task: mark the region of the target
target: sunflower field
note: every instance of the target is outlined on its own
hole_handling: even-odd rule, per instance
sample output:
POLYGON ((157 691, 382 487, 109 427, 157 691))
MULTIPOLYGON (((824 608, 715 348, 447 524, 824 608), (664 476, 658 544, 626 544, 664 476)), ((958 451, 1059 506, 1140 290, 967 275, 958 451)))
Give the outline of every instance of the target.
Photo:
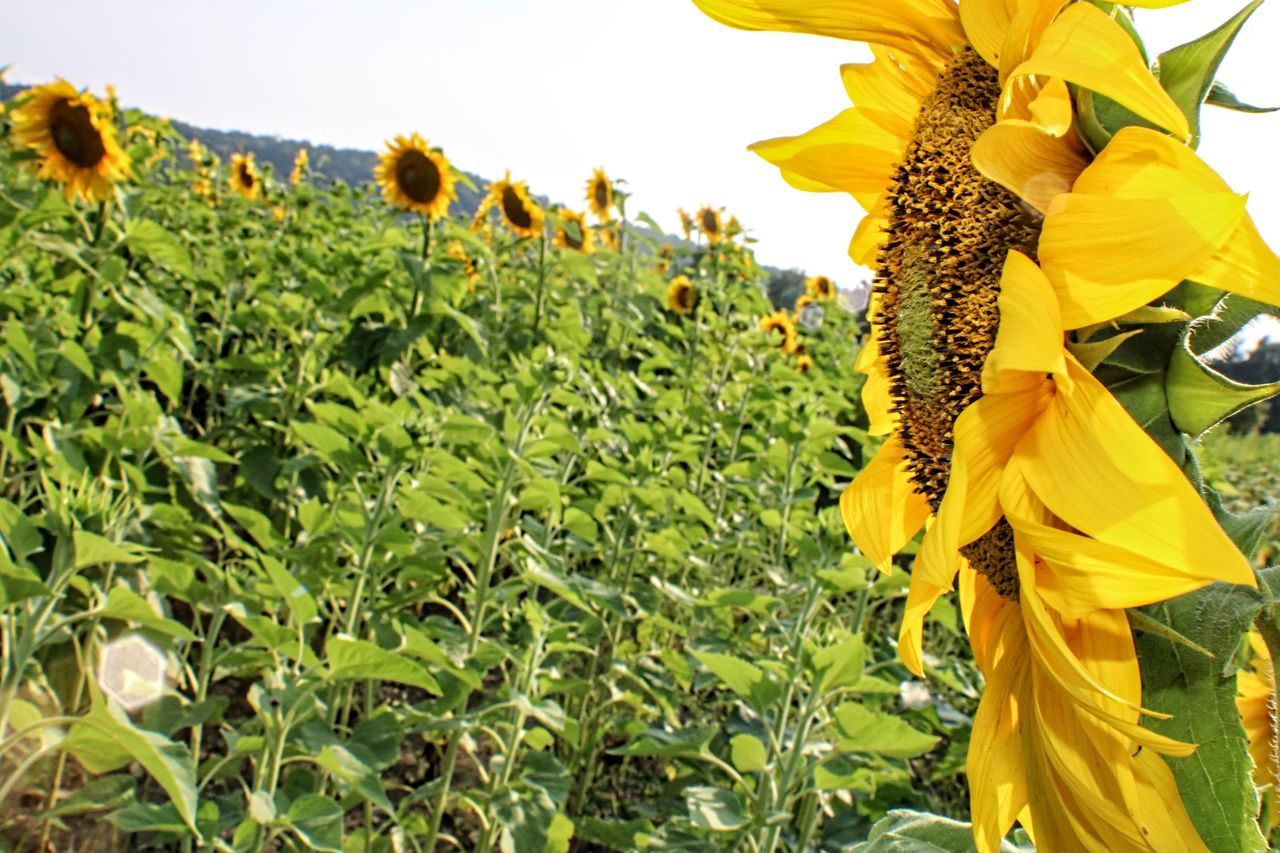
POLYGON ((1152 59, 1124 7, 1066 0, 903 0, 894 14, 866 1, 693 0, 710 18, 740 29, 808 32, 871 43, 874 61, 839 70, 853 105, 805 133, 751 146, 797 189, 847 192, 866 209, 849 254, 878 273, 864 313, 827 276, 811 276, 793 304, 774 305, 744 225, 714 206, 671 212, 680 238, 629 204, 627 183, 585 163, 583 196, 555 205, 510 172, 480 187, 416 131, 390 139, 367 183, 334 181, 304 147, 285 176, 244 150, 222 157, 162 120, 58 81, 24 90, 0 109, 0 851, 474 851, 1257 851, 1279 839, 1275 656, 1280 654, 1280 448, 1271 436, 1229 434, 1220 424, 1280 389, 1233 381, 1214 362, 1257 316, 1280 314, 1280 265, 1236 193, 1196 152, 1202 106, 1249 111, 1214 75, 1258 0, 1203 37, 1152 59))

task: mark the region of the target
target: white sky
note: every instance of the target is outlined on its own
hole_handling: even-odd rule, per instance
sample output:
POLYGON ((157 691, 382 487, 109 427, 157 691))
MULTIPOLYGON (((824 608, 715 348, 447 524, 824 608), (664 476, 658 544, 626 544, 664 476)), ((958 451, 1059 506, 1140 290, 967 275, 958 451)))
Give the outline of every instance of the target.
MULTIPOLYGON (((734 31, 705 18, 689 0, 148 0, 58 0, 56 10, 42 3, 8 3, 0 36, 0 65, 11 63, 10 81, 41 82, 58 75, 99 92, 113 82, 123 102, 202 126, 255 132, 375 151, 391 135, 418 130, 464 169, 492 178, 508 168, 538 193, 581 207, 584 183, 595 165, 628 182, 634 195, 629 211, 645 210, 669 231, 677 231, 675 208, 711 203, 735 213, 760 241, 756 249, 763 263, 827 274, 848 287, 866 276, 847 259, 846 246, 860 212, 847 195, 802 193, 785 185, 774 168, 744 149, 753 140, 802 132, 848 105, 837 71, 840 63, 870 58, 861 45, 808 36, 734 31)), ((1249 209, 1272 246, 1280 249, 1280 114, 1244 115, 1208 108, 1201 154, 1238 191, 1251 193, 1249 209)), ((1244 101, 1280 104, 1280 5, 1271 2, 1256 12, 1219 75, 1244 101)), ((1138 13, 1138 23, 1154 53, 1212 29, 1245 4, 1245 0, 1198 0, 1173 9, 1138 13)))

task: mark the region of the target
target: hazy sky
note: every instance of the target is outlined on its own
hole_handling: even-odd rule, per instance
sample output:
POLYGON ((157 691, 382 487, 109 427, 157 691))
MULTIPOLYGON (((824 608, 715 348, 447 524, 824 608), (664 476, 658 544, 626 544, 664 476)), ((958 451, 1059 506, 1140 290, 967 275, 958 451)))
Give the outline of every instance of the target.
MULTIPOLYGON (((491 178, 509 169, 538 193, 581 207, 584 182, 598 164, 631 184, 633 210, 645 210, 669 230, 676 231, 675 208, 711 203, 734 212, 759 240, 758 255, 765 263, 828 274, 849 286, 865 277, 844 254, 860 211, 847 195, 802 193, 783 184, 775 169, 744 149, 753 140, 802 132, 848 105, 837 71, 840 63, 870 58, 861 45, 807 36, 733 31, 709 20, 685 0, 161 0, 59 0, 55 8, 39 3, 8 3, 0 36, 0 65, 11 63, 10 81, 41 82, 58 75, 99 92, 113 82, 123 102, 202 126, 278 135, 349 147, 378 150, 388 136, 418 130, 463 169, 491 178)), ((1271 244, 1280 248, 1280 114, 1253 116, 1208 109, 1201 153, 1239 192, 1251 192, 1250 210, 1271 244)), ((1257 103, 1280 104, 1280 6, 1271 2, 1256 14, 1219 74, 1240 97, 1257 103)), ((1244 0, 1193 0, 1180 8, 1138 13, 1139 26, 1156 52, 1214 28, 1244 4, 1244 0)))

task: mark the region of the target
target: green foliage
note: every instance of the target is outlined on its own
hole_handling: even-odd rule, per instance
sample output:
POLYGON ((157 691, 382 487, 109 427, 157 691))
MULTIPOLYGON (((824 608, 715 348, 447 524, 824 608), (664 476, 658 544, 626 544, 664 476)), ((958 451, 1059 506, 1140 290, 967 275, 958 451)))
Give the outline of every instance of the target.
MULTIPOLYGON (((71 205, 4 150, 0 251, 0 618, 4 628, 0 697, 0 831, 17 845, 61 846, 92 832, 128 845, 269 849, 567 849, 571 846, 799 849, 861 838, 895 807, 964 812, 958 775, 975 699, 973 666, 962 657, 939 668, 958 713, 939 702, 902 708, 891 631, 904 592, 903 573, 880 579, 851 550, 838 515, 838 493, 869 453, 853 370, 858 322, 834 305, 801 339, 816 365, 803 374, 757 330, 771 306, 748 248, 679 246, 660 273, 648 232, 622 223, 624 249, 586 256, 498 233, 491 241, 456 220, 423 227, 385 208, 371 189, 311 181, 289 190, 268 176, 263 201, 193 194, 184 141, 161 123, 132 112, 124 132, 139 178, 101 210, 71 205), (104 644, 121 634, 140 634, 168 663, 167 693, 130 716, 104 690, 96 667, 104 644), (666 278, 680 272, 699 289, 697 312, 683 317, 664 309, 666 278)), ((954 611, 940 605, 944 641, 958 643, 954 611)))

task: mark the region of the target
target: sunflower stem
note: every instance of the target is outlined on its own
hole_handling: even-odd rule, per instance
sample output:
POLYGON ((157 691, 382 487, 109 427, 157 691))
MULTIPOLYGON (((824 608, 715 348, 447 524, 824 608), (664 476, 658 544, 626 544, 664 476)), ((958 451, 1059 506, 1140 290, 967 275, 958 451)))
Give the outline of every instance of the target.
MULTIPOLYGON (((424 268, 423 275, 429 287, 431 271, 431 262, 430 258, 433 226, 433 219, 429 216, 424 216, 422 259, 424 268)), ((416 318, 421 305, 422 293, 422 281, 415 279, 414 293, 409 314, 409 322, 416 318)))
POLYGON ((535 314, 532 329, 533 335, 537 333, 542 313, 546 278, 545 267, 546 246, 547 242, 545 232, 541 238, 539 246, 538 283, 535 305, 535 314))

